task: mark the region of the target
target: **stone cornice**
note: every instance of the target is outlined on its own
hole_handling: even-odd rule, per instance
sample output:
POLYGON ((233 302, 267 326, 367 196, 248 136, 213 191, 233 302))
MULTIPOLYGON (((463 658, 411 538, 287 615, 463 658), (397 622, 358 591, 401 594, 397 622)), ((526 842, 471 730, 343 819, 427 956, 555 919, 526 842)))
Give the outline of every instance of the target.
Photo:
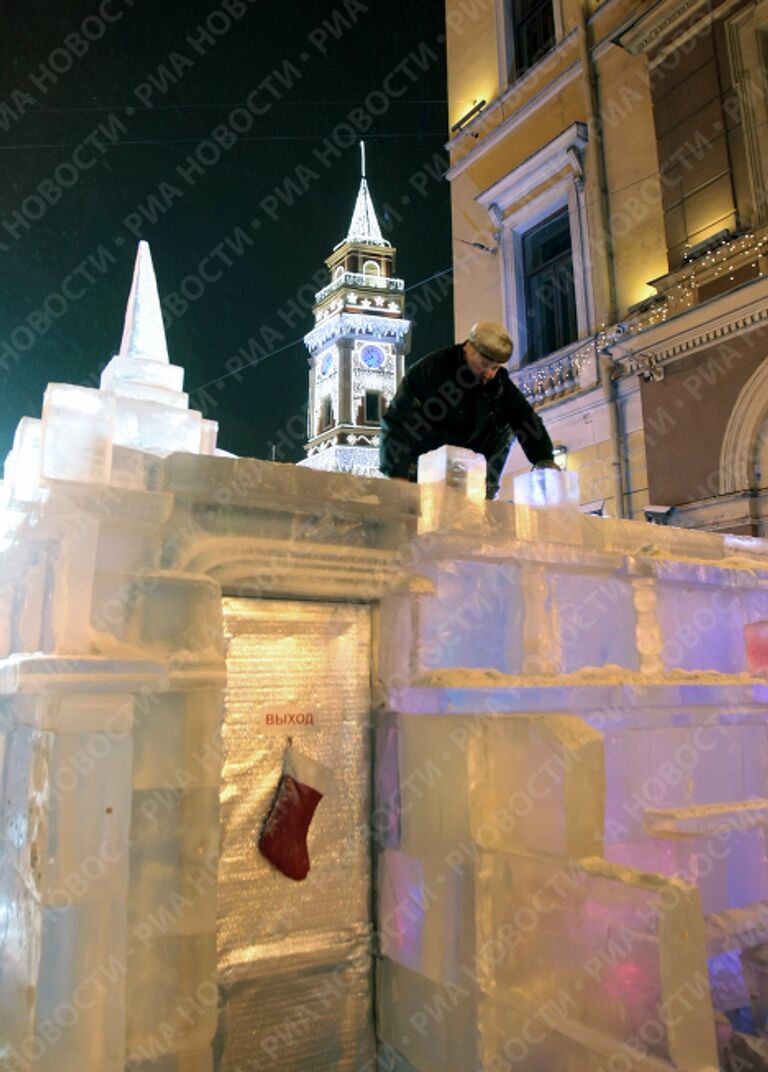
POLYGON ((587 145, 587 124, 575 122, 484 191, 477 195, 476 200, 486 211, 495 205, 502 213, 512 205, 519 203, 529 194, 536 190, 566 167, 574 167, 568 153, 569 148, 580 152, 587 145))
POLYGON ((768 326, 768 275, 710 301, 694 307, 654 326, 639 330, 610 346, 615 361, 626 372, 633 373, 668 363, 764 325, 768 326))
POLYGON ((312 354, 332 341, 351 337, 390 338, 396 341, 405 340, 410 330, 411 322, 400 318, 377 316, 364 313, 342 313, 326 318, 304 337, 305 344, 312 354))
MULTIPOLYGON (((662 52, 666 55, 671 46, 678 47, 682 39, 698 32, 726 13, 742 0, 728 0, 711 10, 711 0, 662 0, 619 37, 620 44, 633 55, 662 52), (689 20, 700 13, 702 17, 692 27, 689 20)), ((655 55, 654 61, 659 62, 663 56, 655 55)))
MULTIPOLYGON (((448 151, 455 150, 466 131, 473 133, 479 139, 474 147, 446 172, 446 177, 450 182, 465 170, 479 161, 484 155, 508 136, 514 130, 534 115, 549 101, 557 97, 574 78, 578 76, 580 69, 580 61, 575 61, 549 82, 491 131, 484 135, 481 122, 486 122, 497 110, 513 100, 515 94, 519 94, 524 83, 517 83, 499 97, 480 113, 477 120, 466 128, 454 139, 445 146, 448 151)), ((557 49, 565 45, 573 35, 568 35, 557 49)), ((538 69, 534 68, 530 76, 536 75, 538 69)))

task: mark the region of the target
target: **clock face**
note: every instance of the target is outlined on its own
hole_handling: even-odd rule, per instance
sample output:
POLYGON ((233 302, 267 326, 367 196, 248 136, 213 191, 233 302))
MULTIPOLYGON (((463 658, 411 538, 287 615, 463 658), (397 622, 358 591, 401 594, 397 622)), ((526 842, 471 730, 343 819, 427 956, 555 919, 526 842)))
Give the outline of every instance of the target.
POLYGON ((385 359, 385 355, 383 350, 380 346, 373 344, 366 344, 360 352, 360 360, 365 367, 372 369, 379 369, 383 366, 385 359))
POLYGON ((333 367, 334 361, 334 355, 332 351, 328 351, 323 356, 321 360, 320 371, 323 376, 327 375, 333 367))

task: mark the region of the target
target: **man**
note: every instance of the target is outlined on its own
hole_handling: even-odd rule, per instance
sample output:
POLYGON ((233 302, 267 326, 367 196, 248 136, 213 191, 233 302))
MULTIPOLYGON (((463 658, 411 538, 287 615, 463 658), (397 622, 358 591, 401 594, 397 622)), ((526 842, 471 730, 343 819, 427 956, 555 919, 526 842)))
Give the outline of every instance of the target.
POLYGON ((511 356, 514 344, 505 329, 498 324, 482 321, 473 326, 465 342, 427 355, 406 373, 395 396, 383 415, 381 425, 380 467, 386 476, 415 481, 418 456, 446 444, 468 448, 485 456, 487 463, 486 495, 490 499, 497 494, 500 478, 513 438, 517 438, 528 459, 537 467, 556 468, 551 440, 540 418, 510 378, 504 366, 511 356))

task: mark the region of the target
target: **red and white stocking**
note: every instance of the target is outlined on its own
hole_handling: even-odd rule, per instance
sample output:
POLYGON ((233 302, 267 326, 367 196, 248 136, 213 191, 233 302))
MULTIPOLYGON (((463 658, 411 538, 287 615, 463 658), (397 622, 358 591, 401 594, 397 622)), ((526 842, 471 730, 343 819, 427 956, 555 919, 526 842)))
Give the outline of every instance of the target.
POLYGON ((318 804, 331 788, 333 775, 330 769, 298 752, 289 744, 285 752, 281 777, 270 811, 261 832, 258 845, 260 853, 285 875, 297 882, 305 879, 310 869, 307 841, 308 830, 318 804))

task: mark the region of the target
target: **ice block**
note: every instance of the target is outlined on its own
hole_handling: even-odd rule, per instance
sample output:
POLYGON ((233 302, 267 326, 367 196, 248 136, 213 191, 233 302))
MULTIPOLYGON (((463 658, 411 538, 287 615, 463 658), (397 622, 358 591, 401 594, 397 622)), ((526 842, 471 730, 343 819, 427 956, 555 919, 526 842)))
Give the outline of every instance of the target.
POLYGON ((484 502, 486 492, 486 461, 483 456, 465 448, 450 445, 446 445, 422 455, 418 458, 418 484, 441 484, 458 491, 464 496, 475 502, 484 502))
POLYGON ((108 483, 111 470, 112 443, 114 436, 115 404, 113 397, 93 389, 61 384, 50 384, 45 393, 42 418, 41 473, 44 478, 103 484, 108 483))
POLYGON ((474 876, 471 865, 462 866, 441 856, 426 860, 408 856, 400 852, 388 851, 379 856, 379 926, 381 953, 390 959, 438 983, 467 983, 466 970, 472 959, 475 947, 474 912, 474 876))
POLYGON ((377 1028, 379 1040, 386 1046, 396 1050, 420 1072, 473 1072, 480 1067, 477 1058, 477 998, 472 982, 447 984, 442 986, 384 957, 377 961, 377 1028))
POLYGON ((130 812, 131 744, 130 733, 110 731, 87 733, 54 733, 16 724, 6 731, 4 753, 5 786, 3 813, 7 831, 4 843, 8 863, 15 868, 29 894, 43 904, 59 907, 127 897, 128 836, 130 812))
POLYGON ((557 862, 494 853, 485 855, 479 866, 477 905, 478 948, 504 934, 506 955, 479 957, 477 973, 481 989, 496 1002, 526 1009, 566 999, 567 1019, 618 1042, 639 1034, 651 1055, 677 1063, 683 1068, 716 1067, 715 1039, 704 940, 704 925, 697 890, 680 881, 617 866, 596 858, 557 862))
POLYGON ((217 1020, 218 990, 216 983, 216 932, 163 936, 159 905, 152 918, 142 920, 143 928, 139 932, 136 925, 128 932, 129 954, 126 981, 127 1016, 125 1045, 129 1061, 154 1045, 158 1056, 203 1048, 214 1038, 217 1020))
POLYGON ((582 719, 568 714, 539 714, 535 716, 500 715, 475 719, 468 739, 470 827, 474 841, 487 847, 519 852, 578 857, 602 852, 604 822, 605 764, 603 735, 582 719))

